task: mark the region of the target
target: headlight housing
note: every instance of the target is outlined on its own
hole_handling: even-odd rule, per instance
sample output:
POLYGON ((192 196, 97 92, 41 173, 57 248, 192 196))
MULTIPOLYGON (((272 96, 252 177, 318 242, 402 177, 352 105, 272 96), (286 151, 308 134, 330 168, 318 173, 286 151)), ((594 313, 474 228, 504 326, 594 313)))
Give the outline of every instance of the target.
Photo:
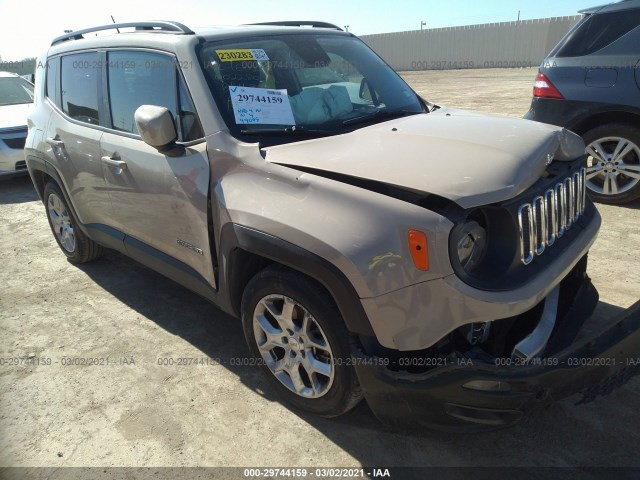
POLYGON ((456 233, 456 237, 454 241, 456 245, 457 255, 461 266, 467 271, 471 271, 480 264, 487 250, 487 231, 477 221, 471 220, 461 225, 456 233))
POLYGON ((482 207, 468 212, 450 232, 449 243, 450 256, 452 265, 457 275, 468 284, 481 288, 490 288, 503 282, 504 276, 512 266, 517 252, 517 230, 513 219, 506 209, 498 207, 482 207))

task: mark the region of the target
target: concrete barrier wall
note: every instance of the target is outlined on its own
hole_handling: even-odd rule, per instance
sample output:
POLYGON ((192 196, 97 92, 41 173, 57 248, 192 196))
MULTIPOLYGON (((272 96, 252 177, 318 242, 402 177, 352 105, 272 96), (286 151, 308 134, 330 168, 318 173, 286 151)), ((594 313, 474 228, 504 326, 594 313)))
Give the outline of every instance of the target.
POLYGON ((553 47, 581 17, 577 16, 571 16, 498 23, 389 33, 370 35, 360 37, 396 70, 426 70, 468 68, 533 67, 538 66, 553 47))

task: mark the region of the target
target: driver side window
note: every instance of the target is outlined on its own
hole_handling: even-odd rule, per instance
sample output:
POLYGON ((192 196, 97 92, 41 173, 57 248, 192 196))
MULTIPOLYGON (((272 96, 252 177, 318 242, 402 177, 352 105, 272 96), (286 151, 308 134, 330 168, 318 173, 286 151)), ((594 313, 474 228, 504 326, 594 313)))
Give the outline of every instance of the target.
POLYGON ((110 127, 115 130, 136 134, 138 133, 134 118, 135 111, 142 105, 156 105, 166 107, 172 114, 178 134, 178 140, 183 142, 202 138, 203 133, 192 102, 181 77, 178 73, 174 57, 165 54, 137 51, 113 51, 108 53, 108 84, 111 119, 110 127))

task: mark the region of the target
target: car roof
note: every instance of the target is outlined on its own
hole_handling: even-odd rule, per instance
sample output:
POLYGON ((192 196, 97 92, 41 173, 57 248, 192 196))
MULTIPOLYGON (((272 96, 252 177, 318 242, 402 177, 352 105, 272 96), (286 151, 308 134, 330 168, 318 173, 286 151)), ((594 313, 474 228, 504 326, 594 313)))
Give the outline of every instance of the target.
POLYGON ((640 8, 640 0, 623 0, 618 2, 598 6, 585 9, 578 12, 579 14, 589 15, 597 13, 604 13, 617 11, 621 11, 631 9, 640 8))

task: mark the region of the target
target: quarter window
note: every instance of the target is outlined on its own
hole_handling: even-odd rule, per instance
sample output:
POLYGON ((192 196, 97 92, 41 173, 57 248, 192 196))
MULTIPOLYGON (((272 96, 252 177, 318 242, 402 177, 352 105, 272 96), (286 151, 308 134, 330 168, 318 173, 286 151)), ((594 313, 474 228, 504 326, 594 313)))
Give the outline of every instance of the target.
POLYGON ((59 107, 61 106, 60 95, 60 58, 58 57, 47 60, 46 83, 46 95, 55 105, 59 107))
POLYGON ((63 111, 73 119, 92 124, 98 125, 100 121, 99 116, 98 87, 100 72, 97 52, 68 55, 62 58, 61 96, 63 111))

